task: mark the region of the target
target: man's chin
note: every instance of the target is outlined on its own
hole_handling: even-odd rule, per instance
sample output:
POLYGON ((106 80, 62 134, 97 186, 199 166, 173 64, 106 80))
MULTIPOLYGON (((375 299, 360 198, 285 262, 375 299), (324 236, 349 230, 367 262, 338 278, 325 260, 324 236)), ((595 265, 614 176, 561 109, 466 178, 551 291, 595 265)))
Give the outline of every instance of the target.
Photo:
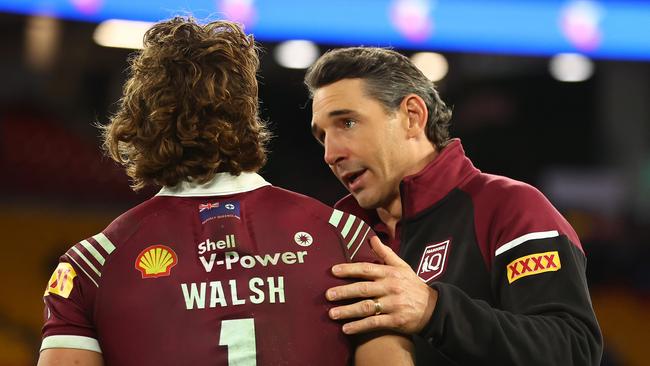
POLYGON ((368 192, 362 191, 355 193, 353 191, 352 195, 355 199, 361 208, 369 210, 371 209, 375 209, 379 207, 379 202, 368 194, 368 192))

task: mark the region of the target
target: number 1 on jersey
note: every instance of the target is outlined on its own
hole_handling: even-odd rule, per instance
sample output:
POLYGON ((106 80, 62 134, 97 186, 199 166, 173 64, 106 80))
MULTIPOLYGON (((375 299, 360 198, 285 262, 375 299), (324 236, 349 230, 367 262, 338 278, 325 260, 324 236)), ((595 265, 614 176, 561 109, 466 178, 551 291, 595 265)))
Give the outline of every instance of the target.
POLYGON ((228 346, 228 366, 256 366, 256 354, 255 333, 254 318, 243 319, 223 320, 221 326, 221 330, 219 340, 219 346, 228 346))

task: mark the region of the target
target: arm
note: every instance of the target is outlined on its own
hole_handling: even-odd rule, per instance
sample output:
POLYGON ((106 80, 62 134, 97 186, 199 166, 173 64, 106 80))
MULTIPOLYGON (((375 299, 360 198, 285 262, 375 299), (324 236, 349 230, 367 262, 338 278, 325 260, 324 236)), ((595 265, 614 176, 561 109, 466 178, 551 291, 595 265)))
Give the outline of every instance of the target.
POLYGON ((512 252, 505 256, 497 256, 493 268, 493 281, 498 288, 498 309, 483 301, 470 298, 460 289, 450 284, 436 283, 433 288, 422 289, 423 283, 404 261, 376 239, 372 240, 373 249, 388 265, 366 264, 346 264, 337 266, 339 270, 333 272, 338 276, 348 276, 365 278, 373 282, 361 282, 328 290, 328 299, 360 298, 378 298, 383 303, 383 313, 378 316, 367 316, 374 314, 373 300, 363 300, 356 303, 331 309, 330 316, 337 319, 366 317, 344 325, 345 333, 352 334, 379 329, 391 329, 410 334, 422 334, 435 349, 459 364, 518 364, 525 362, 530 365, 564 364, 581 365, 598 365, 602 348, 602 340, 589 298, 584 275, 584 255, 564 238, 565 242, 559 254, 562 261, 562 276, 527 276, 510 283, 506 277, 505 266, 524 255, 549 247, 549 242, 538 241, 539 248, 527 246, 524 252, 512 252))
MULTIPOLYGON (((361 334, 354 337, 357 344, 355 350, 354 365, 368 366, 383 365, 410 366, 415 364, 414 355, 414 347, 410 336, 384 331, 361 334)), ((349 215, 346 220, 352 219, 357 230, 352 230, 345 235, 340 229, 344 226, 338 226, 344 214, 338 210, 334 210, 328 222, 334 227, 339 239, 339 243, 347 261, 354 261, 369 262, 364 264, 378 263, 378 257, 371 249, 371 237, 378 241, 374 232, 367 224, 353 215, 349 215)), ((369 301, 373 309, 373 315, 376 310, 374 301, 369 301)))
POLYGON ((43 299, 45 305, 44 314, 43 338, 40 350, 39 365, 103 365, 101 351, 90 313, 92 309, 97 286, 86 274, 84 270, 68 262, 71 257, 66 253, 55 270, 46 288, 43 299))
POLYGON ((581 251, 564 237, 533 240, 497 256, 493 263, 492 273, 498 309, 484 301, 471 298, 458 287, 443 283, 433 284, 439 297, 431 320, 421 333, 433 347, 462 364, 488 359, 496 364, 513 364, 523 360, 530 365, 558 364, 575 365, 599 365, 602 348, 602 338, 593 311, 584 275, 585 259, 581 251), (546 268, 550 272, 540 272, 546 268))
POLYGON ((44 349, 40 354, 39 360, 37 366, 61 366, 74 365, 97 366, 104 366, 103 359, 100 353, 86 350, 61 348, 44 349))
POLYGON ((414 347, 410 339, 403 335, 388 333, 383 333, 382 335, 374 338, 367 337, 361 337, 360 343, 357 347, 355 353, 355 366, 393 365, 398 366, 402 365, 407 366, 414 365, 414 347))

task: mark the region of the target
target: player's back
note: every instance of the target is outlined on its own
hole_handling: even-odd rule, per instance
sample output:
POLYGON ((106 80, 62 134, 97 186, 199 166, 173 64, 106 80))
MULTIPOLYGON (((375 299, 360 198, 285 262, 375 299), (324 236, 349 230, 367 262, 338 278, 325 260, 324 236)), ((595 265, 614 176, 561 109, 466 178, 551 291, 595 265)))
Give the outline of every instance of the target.
POLYGON ((117 219, 104 232, 76 245, 62 257, 77 275, 67 299, 55 290, 46 297, 50 318, 45 325, 44 336, 69 335, 97 339, 107 365, 339 365, 348 363, 352 355, 350 340, 343 335, 338 324, 327 318, 328 304, 324 297, 325 289, 342 283, 330 274, 332 264, 353 260, 371 261, 369 245, 369 228, 359 220, 323 205, 312 199, 268 185, 257 175, 245 174, 236 178, 230 177, 209 189, 162 190, 160 194, 117 219))

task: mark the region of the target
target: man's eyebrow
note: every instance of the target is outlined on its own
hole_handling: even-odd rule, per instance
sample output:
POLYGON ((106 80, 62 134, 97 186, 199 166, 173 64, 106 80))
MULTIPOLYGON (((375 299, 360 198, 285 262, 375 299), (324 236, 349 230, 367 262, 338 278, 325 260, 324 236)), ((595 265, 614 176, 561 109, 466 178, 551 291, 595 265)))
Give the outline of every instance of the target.
MULTIPOLYGON (((334 110, 327 113, 327 118, 331 118, 348 115, 357 113, 353 110, 349 109, 341 109, 339 110, 334 110)), ((312 121, 311 125, 311 129, 312 135, 318 139, 318 133, 320 132, 320 128, 312 121)))
POLYGON ((328 117, 333 117, 350 114, 355 113, 355 111, 348 109, 342 109, 338 110, 331 111, 328 113, 328 117))

